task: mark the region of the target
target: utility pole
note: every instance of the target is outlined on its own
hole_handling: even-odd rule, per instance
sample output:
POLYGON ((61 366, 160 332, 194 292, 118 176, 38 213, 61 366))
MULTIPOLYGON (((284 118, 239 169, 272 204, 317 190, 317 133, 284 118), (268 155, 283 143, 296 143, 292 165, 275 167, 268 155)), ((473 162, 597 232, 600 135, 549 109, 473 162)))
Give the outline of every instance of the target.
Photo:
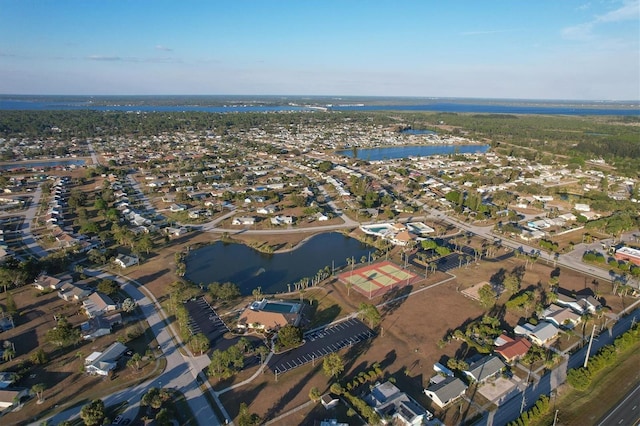
POLYGON ((584 363, 583 367, 586 368, 587 368, 590 352, 592 345, 593 340, 596 326, 595 327, 595 323, 593 326, 591 335, 584 363))
POLYGON ((527 377, 526 382, 526 386, 524 390, 522 392, 522 398, 520 410, 520 413, 521 415, 524 410, 524 409, 526 402, 525 393, 526 395, 526 389, 528 388, 529 384, 530 377, 531 371, 531 366, 530 368, 527 377))

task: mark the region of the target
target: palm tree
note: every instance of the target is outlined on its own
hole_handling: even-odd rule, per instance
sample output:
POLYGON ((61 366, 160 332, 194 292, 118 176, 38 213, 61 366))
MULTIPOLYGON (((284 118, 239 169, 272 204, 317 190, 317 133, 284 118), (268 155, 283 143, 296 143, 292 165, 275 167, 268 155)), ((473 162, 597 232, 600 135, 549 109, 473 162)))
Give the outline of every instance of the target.
POLYGON ((262 296, 261 287, 259 286, 252 291, 252 295, 254 296, 256 301, 262 296))
POLYGON ((32 392, 36 394, 38 399, 38 403, 42 403, 44 401, 43 396, 44 390, 46 389, 46 385, 43 383, 37 383, 39 384, 34 384, 31 389, 32 392))
POLYGON ((15 355, 16 353, 14 345, 11 342, 7 340, 4 344, 3 359, 5 361, 11 361, 15 355))

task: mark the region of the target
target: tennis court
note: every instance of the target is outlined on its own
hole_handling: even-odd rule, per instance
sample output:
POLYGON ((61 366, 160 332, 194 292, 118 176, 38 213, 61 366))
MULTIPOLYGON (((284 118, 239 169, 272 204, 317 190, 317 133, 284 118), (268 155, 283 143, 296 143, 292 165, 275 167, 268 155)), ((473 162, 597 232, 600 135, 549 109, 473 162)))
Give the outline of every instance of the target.
POLYGON ((412 284, 421 279, 419 276, 401 268, 390 261, 383 262, 369 265, 350 271, 344 272, 338 275, 339 280, 346 285, 351 285, 353 289, 357 291, 370 299, 381 295, 394 288, 397 288, 412 284))

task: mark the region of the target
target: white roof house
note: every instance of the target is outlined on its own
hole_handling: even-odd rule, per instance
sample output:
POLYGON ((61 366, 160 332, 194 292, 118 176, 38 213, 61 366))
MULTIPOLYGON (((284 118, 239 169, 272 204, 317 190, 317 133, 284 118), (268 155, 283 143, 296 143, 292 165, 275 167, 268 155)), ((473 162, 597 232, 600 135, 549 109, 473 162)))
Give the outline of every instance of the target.
POLYGON ((118 254, 118 255, 114 261, 119 267, 124 268, 139 264, 139 259, 135 256, 131 256, 123 254, 118 254))
POLYGON ((253 225, 257 222, 256 221, 255 217, 235 217, 232 221, 232 225, 253 225))
POLYGON ((517 335, 522 335, 527 337, 535 343, 541 346, 545 345, 555 338, 558 334, 558 328, 550 322, 541 322, 535 326, 529 323, 519 326, 519 325, 514 328, 514 333, 517 335))
POLYGON ((85 371, 90 374, 107 376, 111 370, 116 369, 117 362, 123 354, 127 351, 127 347, 123 344, 119 342, 115 342, 103 352, 94 352, 85 359, 85 371))

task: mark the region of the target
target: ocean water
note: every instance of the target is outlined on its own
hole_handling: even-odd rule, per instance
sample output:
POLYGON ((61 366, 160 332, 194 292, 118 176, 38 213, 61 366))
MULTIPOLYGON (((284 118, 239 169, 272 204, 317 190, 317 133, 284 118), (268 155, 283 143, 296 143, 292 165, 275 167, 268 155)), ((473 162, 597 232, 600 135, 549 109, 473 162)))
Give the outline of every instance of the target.
POLYGON ((327 97, 246 97, 202 96, 135 96, 119 97, 87 96, 48 96, 0 95, 0 110, 82 110, 144 112, 180 112, 184 111, 220 113, 310 111, 324 109, 331 111, 381 111, 385 110, 446 112, 459 113, 571 115, 603 115, 640 116, 640 104, 634 101, 622 102, 523 101, 513 100, 442 100, 407 98, 359 98, 353 102, 336 104, 334 99, 327 97))

